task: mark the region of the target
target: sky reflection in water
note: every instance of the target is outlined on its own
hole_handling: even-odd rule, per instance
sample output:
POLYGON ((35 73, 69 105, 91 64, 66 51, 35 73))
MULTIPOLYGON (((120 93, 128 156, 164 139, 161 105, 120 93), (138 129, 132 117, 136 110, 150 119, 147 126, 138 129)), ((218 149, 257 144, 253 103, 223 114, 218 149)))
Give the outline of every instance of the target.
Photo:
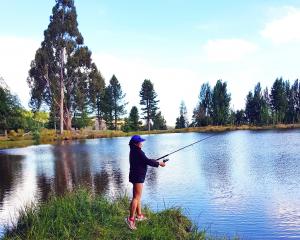
MULTIPOLYGON (((181 206, 185 211, 201 229, 205 228, 211 235, 232 236, 237 235, 245 239, 273 239, 300 238, 300 130, 290 130, 288 131, 238 131, 219 134, 212 138, 172 155, 166 167, 157 169, 149 168, 143 195, 143 202, 151 206, 154 210, 158 210, 173 206, 181 206)), ((128 159, 129 149, 128 144, 129 138, 124 138, 85 140, 69 142, 59 145, 44 145, 0 151, 0 225, 3 232, 3 225, 17 218, 16 210, 29 203, 42 201, 48 198, 51 191, 59 195, 80 185, 88 185, 95 193, 115 196, 126 193, 131 195, 131 186, 128 182, 128 174, 129 166, 128 159)), ((209 136, 209 133, 188 133, 180 134, 148 135, 143 149, 149 157, 157 158, 200 139, 209 136)))

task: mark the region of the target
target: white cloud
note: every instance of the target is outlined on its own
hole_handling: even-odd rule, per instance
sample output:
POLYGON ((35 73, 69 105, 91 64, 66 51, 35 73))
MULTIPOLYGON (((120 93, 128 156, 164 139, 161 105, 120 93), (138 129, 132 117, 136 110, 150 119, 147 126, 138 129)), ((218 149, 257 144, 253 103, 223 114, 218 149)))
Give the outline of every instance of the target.
POLYGON ((36 51, 39 46, 39 42, 31 38, 18 37, 10 36, 0 36, 0 75, 2 76, 13 93, 18 95, 23 106, 28 108, 29 94, 29 88, 26 81, 31 62, 33 59, 36 51))
POLYGON ((292 7, 283 7, 280 11, 286 13, 282 16, 278 18, 266 23, 264 29, 261 31, 261 35, 266 38, 271 40, 274 44, 281 44, 285 43, 294 42, 294 41, 299 42, 300 40, 300 29, 299 25, 300 21, 300 9, 299 9, 292 7))
POLYGON ((206 59, 211 62, 231 62, 240 60, 245 56, 250 54, 256 51, 257 50, 257 46, 255 44, 245 40, 241 39, 218 39, 216 40, 209 40, 203 47, 206 59))
POLYGON ((183 68, 178 68, 171 66, 159 66, 155 63, 151 63, 140 58, 115 56, 110 54, 99 53, 93 54, 93 58, 105 78, 107 84, 114 73, 121 84, 123 90, 126 94, 126 101, 128 101, 128 112, 133 105, 140 107, 139 103, 140 101, 139 92, 144 79, 150 79, 154 85, 154 89, 158 95, 160 109, 167 122, 168 125, 173 126, 175 125, 175 121, 179 114, 179 109, 180 101, 184 100, 188 108, 188 113, 192 115, 192 109, 197 102, 198 92, 200 89, 200 83, 195 73, 191 70, 183 68))

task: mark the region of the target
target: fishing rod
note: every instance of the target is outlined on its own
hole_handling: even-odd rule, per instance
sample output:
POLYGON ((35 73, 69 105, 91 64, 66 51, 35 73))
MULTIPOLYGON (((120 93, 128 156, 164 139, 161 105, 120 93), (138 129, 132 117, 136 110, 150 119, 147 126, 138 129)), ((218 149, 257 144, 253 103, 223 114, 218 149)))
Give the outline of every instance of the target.
MULTIPOLYGON (((155 160, 157 161, 166 157, 177 152, 189 147, 193 145, 208 139, 215 136, 217 134, 213 134, 205 138, 199 140, 193 143, 178 149, 170 153, 158 158, 158 159, 155 160)), ((163 162, 165 162, 169 161, 169 159, 164 159, 163 162)))

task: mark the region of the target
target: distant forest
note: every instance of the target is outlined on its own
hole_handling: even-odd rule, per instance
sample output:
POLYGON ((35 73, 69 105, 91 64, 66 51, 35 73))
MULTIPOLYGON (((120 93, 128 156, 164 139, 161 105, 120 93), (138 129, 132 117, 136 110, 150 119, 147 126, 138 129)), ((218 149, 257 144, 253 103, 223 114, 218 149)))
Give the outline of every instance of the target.
POLYGON ((246 124, 259 126, 263 125, 278 124, 292 124, 300 122, 300 83, 297 78, 292 84, 287 80, 285 81, 281 78, 277 78, 274 82, 270 90, 268 88, 262 89, 261 84, 257 83, 253 90, 249 92, 246 97, 245 108, 235 111, 230 108, 231 95, 227 91, 227 83, 220 80, 219 79, 213 89, 208 83, 202 84, 199 96, 199 101, 193 112, 193 117, 190 125, 186 116, 187 111, 184 102, 181 103, 180 108, 180 114, 176 121, 176 128, 182 128, 190 126, 197 127, 211 125, 223 125, 227 124, 236 125, 241 125, 246 124))

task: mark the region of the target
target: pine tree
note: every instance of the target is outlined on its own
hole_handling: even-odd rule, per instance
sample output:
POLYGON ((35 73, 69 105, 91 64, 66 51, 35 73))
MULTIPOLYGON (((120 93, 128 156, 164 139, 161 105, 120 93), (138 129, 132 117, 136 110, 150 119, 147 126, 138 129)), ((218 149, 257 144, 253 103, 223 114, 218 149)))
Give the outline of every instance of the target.
POLYGON ((255 122, 255 114, 253 97, 253 93, 250 91, 246 97, 246 101, 245 114, 249 124, 254 124, 255 122))
POLYGON ((154 116, 153 121, 153 129, 158 130, 167 130, 167 128, 166 121, 162 115, 162 113, 160 111, 154 116))
POLYGON ((73 125, 75 129, 79 129, 89 126, 91 124, 91 120, 89 116, 88 118, 88 113, 86 109, 84 109, 80 114, 76 115, 74 113, 74 116, 72 120, 73 125))
POLYGON ((176 118, 176 123, 175 128, 177 129, 184 128, 188 127, 189 123, 188 125, 187 113, 187 109, 185 104, 184 101, 181 101, 180 108, 179 107, 180 111, 180 114, 178 118, 176 118))
POLYGON ((141 101, 140 99, 140 104, 146 107, 142 108, 142 110, 143 118, 146 119, 148 130, 149 132, 150 130, 150 121, 153 120, 156 115, 156 111, 158 110, 157 104, 159 101, 160 100, 156 100, 157 96, 156 92, 154 91, 154 87, 151 81, 146 79, 145 79, 142 85, 142 87, 140 93, 141 101))
MULTIPOLYGON (((269 120, 269 108, 267 103, 268 99, 265 99, 264 95, 269 94, 265 92, 263 96, 263 94, 260 83, 256 83, 258 84, 254 87, 254 92, 249 92, 249 93, 246 98, 246 114, 248 121, 250 124, 259 125, 268 124, 269 120)), ((267 89, 264 91, 268 91, 267 89)))
POLYGON ((141 121, 139 119, 139 115, 138 110, 136 106, 133 106, 131 109, 128 120, 129 120, 129 127, 131 131, 138 131, 140 129, 141 121))
POLYGON ((277 78, 273 84, 270 95, 272 109, 274 113, 275 117, 275 123, 282 123, 284 119, 287 108, 288 103, 287 101, 286 84, 281 77, 280 79, 277 78))
POLYGON ((259 125, 261 124, 261 120, 262 104, 262 95, 260 82, 259 84, 258 82, 254 89, 253 103, 254 111, 254 124, 259 125))
POLYGON ((235 125, 241 125, 246 123, 246 117, 245 112, 242 108, 241 110, 237 110, 235 114, 235 125))
POLYGON ((113 96, 112 89, 111 85, 108 85, 105 89, 103 99, 103 110, 104 114, 103 117, 106 123, 107 128, 112 130, 113 128, 114 130, 113 117, 113 96))
POLYGON ((72 117, 78 106, 82 107, 83 103, 87 103, 88 91, 89 74, 91 70, 91 53, 88 47, 84 46, 84 41, 82 36, 78 29, 77 16, 75 5, 73 0, 56 0, 56 3, 52 10, 52 14, 50 18, 50 23, 44 33, 44 39, 40 47, 36 52, 35 57, 31 64, 29 72, 28 82, 31 89, 31 98, 30 105, 35 110, 40 108, 42 104, 46 104, 52 109, 58 108, 60 121, 60 132, 63 132, 64 126, 70 130, 72 117))
POLYGON ((295 110, 295 120, 296 122, 300 122, 300 83, 298 79, 296 79, 294 83, 292 89, 293 87, 294 94, 295 110))
POLYGON ((122 130, 126 132, 134 131, 138 131, 140 128, 142 124, 142 123, 139 119, 139 115, 138 110, 136 106, 133 106, 131 109, 129 116, 129 117, 124 119, 125 123, 122 127, 122 130))
POLYGON ((211 110, 212 102, 212 95, 211 88, 209 84, 210 83, 205 83, 203 84, 202 84, 199 96, 199 102, 196 108, 194 109, 193 114, 193 124, 191 125, 198 126, 206 126, 210 124, 211 123, 211 119, 212 109, 211 110))
POLYGON ((105 83, 104 79, 101 74, 98 70, 95 64, 92 64, 92 70, 90 74, 90 85, 89 89, 90 99, 91 110, 96 113, 96 116, 98 120, 99 125, 100 124, 104 116, 105 107, 104 104, 105 87, 105 83))
POLYGON ((112 129, 117 130, 117 123, 121 116, 122 116, 127 113, 126 112, 125 107, 128 103, 124 103, 125 94, 123 94, 121 86, 118 80, 115 75, 113 75, 106 90, 104 100, 104 107, 105 115, 106 115, 105 119, 108 124, 109 128, 112 129))
POLYGON ((212 95, 212 115, 213 123, 216 125, 222 125, 227 123, 229 115, 229 107, 231 99, 231 97, 229 93, 227 93, 227 84, 226 82, 222 83, 222 80, 218 80, 213 90, 212 95))
POLYGON ((271 115, 272 111, 271 110, 270 99, 269 94, 267 86, 263 92, 262 101, 262 106, 261 115, 262 123, 268 125, 270 124, 272 120, 271 115))

